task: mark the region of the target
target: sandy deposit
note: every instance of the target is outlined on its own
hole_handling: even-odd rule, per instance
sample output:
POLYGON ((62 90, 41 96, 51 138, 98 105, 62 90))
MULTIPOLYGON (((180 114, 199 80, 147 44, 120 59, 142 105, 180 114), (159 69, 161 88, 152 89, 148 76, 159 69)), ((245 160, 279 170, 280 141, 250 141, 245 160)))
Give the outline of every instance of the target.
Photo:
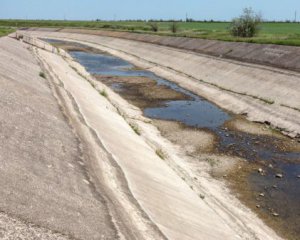
POLYGON ((175 144, 181 146, 185 150, 187 155, 195 155, 201 153, 210 152, 214 149, 214 145, 216 140, 214 134, 207 131, 202 131, 198 129, 195 129, 187 127, 182 124, 175 122, 160 120, 154 120, 153 123, 161 132, 162 136, 167 138, 175 144))
POLYGON ((253 122, 248 121, 243 118, 235 118, 225 123, 225 127, 229 128, 228 129, 240 131, 256 135, 262 135, 274 137, 279 138, 283 138, 282 134, 279 134, 281 133, 277 131, 272 129, 271 127, 266 124, 255 123, 253 122))

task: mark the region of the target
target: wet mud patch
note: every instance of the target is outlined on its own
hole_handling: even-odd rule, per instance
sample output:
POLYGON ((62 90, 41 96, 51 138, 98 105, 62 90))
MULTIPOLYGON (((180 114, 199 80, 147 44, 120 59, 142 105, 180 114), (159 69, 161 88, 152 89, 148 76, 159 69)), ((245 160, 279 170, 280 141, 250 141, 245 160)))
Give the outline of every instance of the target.
POLYGON ((71 52, 77 51, 78 52, 97 53, 104 54, 106 53, 102 51, 86 45, 74 42, 61 40, 51 39, 41 39, 46 42, 47 42, 55 47, 60 48, 66 51, 71 52))
MULTIPOLYGON (((300 205, 298 200, 300 192, 300 180, 297 176, 297 173, 287 175, 282 174, 282 168, 284 167, 278 168, 271 166, 265 166, 259 163, 255 163, 249 164, 245 161, 240 167, 230 171, 226 177, 232 191, 238 198, 255 212, 269 226, 285 239, 298 240, 300 235, 299 221, 300 213, 300 205), (283 175, 282 178, 276 176, 278 173, 283 175)), ((292 163, 285 166, 287 168, 296 169, 300 170, 298 165, 294 167, 292 163)))
POLYGON ((272 129, 269 125, 261 123, 251 122, 247 120, 241 116, 236 116, 224 124, 224 128, 228 129, 230 131, 236 132, 240 132, 245 134, 249 134, 253 136, 253 139, 256 144, 262 144, 264 148, 268 145, 272 145, 277 151, 286 152, 300 152, 300 145, 298 141, 283 135, 277 129, 272 129))
POLYGON ((149 78, 145 77, 123 77, 109 76, 95 75, 96 79, 102 82, 111 88, 116 92, 120 93, 124 98, 132 104, 142 109, 153 107, 158 107, 164 105, 163 101, 182 100, 186 100, 190 98, 190 97, 174 90, 166 86, 159 85, 153 80, 149 78))
POLYGON ((275 164, 281 162, 287 163, 290 162, 295 162, 300 163, 300 144, 296 141, 287 137, 283 136, 280 138, 264 135, 251 134, 243 132, 231 130, 225 127, 221 128, 221 130, 218 130, 219 143, 217 149, 217 153, 240 157, 246 159, 250 162, 260 162, 268 165, 271 163, 275 164))

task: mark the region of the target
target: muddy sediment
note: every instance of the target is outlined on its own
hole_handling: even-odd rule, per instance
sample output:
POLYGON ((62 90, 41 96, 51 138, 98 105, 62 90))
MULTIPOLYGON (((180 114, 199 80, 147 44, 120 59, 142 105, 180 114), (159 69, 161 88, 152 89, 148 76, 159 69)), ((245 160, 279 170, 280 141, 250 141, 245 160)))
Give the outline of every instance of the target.
POLYGON ((94 48, 90 47, 86 45, 74 42, 69 42, 60 40, 50 39, 42 39, 42 40, 47 42, 56 47, 64 50, 69 52, 76 51, 91 53, 96 53, 105 54, 104 52, 94 48))
POLYGON ((269 126, 268 125, 259 123, 251 122, 242 117, 236 116, 236 117, 225 123, 224 126, 231 130, 243 132, 255 135, 269 136, 283 139, 287 138, 278 131, 273 129, 269 126))
POLYGON ((156 107, 163 106, 162 102, 166 101, 175 100, 186 100, 191 98, 166 86, 160 86, 156 84, 156 82, 146 77, 125 77, 111 76, 95 75, 96 79, 102 82, 110 87, 116 91, 121 93, 124 98, 134 105, 142 109, 152 107, 156 107))
POLYGON ((275 147, 279 150, 283 152, 300 152, 300 145, 298 141, 296 140, 283 135, 278 130, 274 129, 272 129, 270 125, 264 124, 259 123, 251 122, 247 120, 241 116, 237 116, 232 119, 224 124, 224 127, 232 131, 241 132, 249 134, 260 137, 262 140, 263 138, 266 143, 269 139, 275 147))
MULTIPOLYGON (((298 240, 300 235, 299 222, 299 216, 300 208, 298 203, 295 199, 291 199, 290 194, 286 193, 289 187, 286 179, 275 178, 276 172, 270 167, 264 168, 259 164, 254 163, 252 164, 245 163, 229 171, 226 178, 231 190, 240 201, 244 203, 261 218, 264 222, 285 239, 298 240), (259 173, 259 169, 263 169, 264 173, 263 174, 259 173)), ((294 183, 300 185, 300 180, 294 175, 294 183)), ((299 193, 299 190, 294 192, 294 196, 292 198, 296 198, 299 193)), ((292 189, 298 188, 295 185, 292 189)))
MULTIPOLYGON (((276 231, 285 237, 293 239, 300 234, 298 224, 300 217, 299 201, 300 196, 298 175, 300 174, 299 164, 300 160, 300 144, 293 140, 283 136, 266 125, 250 123, 241 116, 236 117, 218 110, 210 102, 207 107, 205 100, 196 99, 196 101, 203 101, 205 110, 194 117, 189 115, 201 105, 194 105, 195 96, 171 84, 166 83, 139 69, 133 69, 133 66, 124 64, 115 68, 106 69, 84 64, 81 60, 81 54, 72 55, 93 74, 100 81, 104 83, 134 105, 142 109, 145 115, 154 119, 153 124, 160 130, 161 134, 175 144, 179 145, 187 155, 197 158, 206 159, 212 166, 212 175, 216 177, 224 177, 230 184, 232 189, 240 199, 250 207, 276 231), (225 177, 224 171, 219 171, 225 158, 233 163, 239 162, 239 164, 227 164, 228 168, 223 167, 228 172, 225 177), (249 162, 236 160, 234 159, 245 159, 249 162)), ((115 62, 104 62, 108 65, 115 62)))

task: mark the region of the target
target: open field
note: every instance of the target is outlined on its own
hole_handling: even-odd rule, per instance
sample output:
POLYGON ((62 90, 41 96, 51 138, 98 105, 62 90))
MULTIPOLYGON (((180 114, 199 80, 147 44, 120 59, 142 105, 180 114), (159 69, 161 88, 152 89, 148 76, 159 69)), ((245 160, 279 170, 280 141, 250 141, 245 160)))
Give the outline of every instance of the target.
POLYGON ((148 33, 162 35, 171 35, 219 40, 258 43, 265 43, 287 45, 300 46, 300 23, 261 23, 261 30, 257 36, 253 38, 241 38, 233 37, 227 32, 230 25, 229 22, 178 22, 179 32, 173 35, 169 29, 171 24, 170 22, 157 22, 159 32, 152 32, 149 23, 144 21, 66 21, 34 20, 0 20, 0 26, 13 27, 54 27, 58 28, 69 27, 79 28, 100 29, 105 29, 127 31, 143 33, 148 33))

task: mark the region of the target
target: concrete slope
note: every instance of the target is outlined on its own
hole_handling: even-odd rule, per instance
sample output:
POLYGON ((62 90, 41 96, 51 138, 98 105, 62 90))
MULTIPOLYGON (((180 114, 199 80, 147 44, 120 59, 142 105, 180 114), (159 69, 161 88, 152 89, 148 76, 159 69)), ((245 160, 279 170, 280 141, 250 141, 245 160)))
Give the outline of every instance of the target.
MULTIPOLYGON (((172 47, 219 57, 237 60, 245 62, 260 64, 299 71, 300 71, 300 47, 275 45, 269 44, 257 44, 238 42, 228 42, 222 41, 183 37, 165 36, 159 36, 151 34, 145 34, 125 32, 96 30, 80 29, 61 29, 56 31, 72 33, 80 33, 107 36, 124 39, 157 44, 159 45, 172 47)), ((53 29, 48 29, 48 31, 53 31, 53 29)), ((35 29, 39 31, 41 29, 35 29)))
POLYGON ((97 195, 91 186, 84 164, 86 156, 81 150, 80 142, 68 123, 51 91, 47 80, 38 75, 42 70, 34 56, 29 50, 29 46, 15 40, 6 37, 0 39, 0 163, 0 239, 117 239, 118 235, 105 202, 101 195, 97 195))
POLYGON ((107 51, 124 58, 138 65, 144 63, 150 64, 153 68, 152 70, 160 75, 164 74, 168 79, 174 81, 191 90, 198 93, 204 88, 208 88, 204 96, 223 107, 234 112, 248 114, 250 120, 259 121, 266 121, 294 136, 300 133, 300 83, 300 75, 295 72, 288 71, 251 64, 211 57, 153 44, 108 37, 78 34, 74 34, 42 32, 29 32, 30 34, 42 37, 63 38, 80 41, 89 44, 94 44, 94 47, 100 46, 105 47, 107 51), (212 97, 212 91, 220 93, 212 97), (194 88, 198 85, 198 89, 194 88))
POLYGON ((56 73, 64 84, 64 88, 71 94, 86 122, 95 133, 105 147, 112 155, 123 171, 128 182, 131 192, 142 208, 149 217, 169 239, 242 239, 232 228, 230 228, 227 224, 215 211, 207 206, 195 192, 191 190, 189 186, 161 159, 156 155, 155 150, 151 148, 137 135, 134 132, 126 122, 110 104, 107 99, 100 95, 85 79, 81 77, 60 57, 54 54, 44 51, 39 51, 40 58, 51 67, 52 71, 56 73))

